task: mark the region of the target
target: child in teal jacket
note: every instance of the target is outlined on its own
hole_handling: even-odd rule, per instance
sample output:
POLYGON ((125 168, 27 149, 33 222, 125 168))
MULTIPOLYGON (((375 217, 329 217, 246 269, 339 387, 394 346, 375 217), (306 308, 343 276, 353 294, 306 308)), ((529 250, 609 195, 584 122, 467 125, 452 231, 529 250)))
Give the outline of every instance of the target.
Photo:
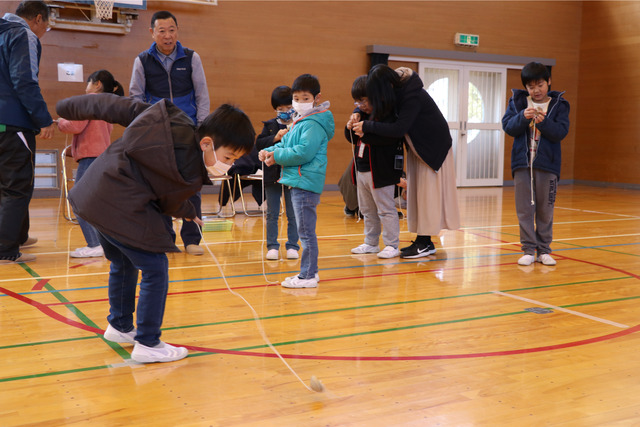
POLYGON ((278 182, 291 188, 291 194, 299 236, 302 244, 303 252, 301 259, 300 274, 285 279, 282 283, 283 288, 314 288, 318 286, 318 249, 316 231, 317 214, 316 210, 325 182, 327 162, 327 146, 335 131, 333 115, 329 110, 329 101, 320 103, 320 84, 315 76, 305 74, 297 77, 292 86, 293 106, 296 116, 288 132, 279 143, 260 151, 259 157, 268 167, 276 163, 282 166, 282 175, 278 182))

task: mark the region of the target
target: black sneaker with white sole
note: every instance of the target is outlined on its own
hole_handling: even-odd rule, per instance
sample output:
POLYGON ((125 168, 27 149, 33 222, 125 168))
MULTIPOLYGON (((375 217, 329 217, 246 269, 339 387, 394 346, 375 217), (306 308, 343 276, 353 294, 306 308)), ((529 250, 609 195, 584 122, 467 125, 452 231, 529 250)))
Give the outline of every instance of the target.
POLYGON ((428 245, 424 245, 413 241, 411 246, 401 249, 400 257, 410 259, 423 257, 437 253, 433 242, 429 243, 428 245))

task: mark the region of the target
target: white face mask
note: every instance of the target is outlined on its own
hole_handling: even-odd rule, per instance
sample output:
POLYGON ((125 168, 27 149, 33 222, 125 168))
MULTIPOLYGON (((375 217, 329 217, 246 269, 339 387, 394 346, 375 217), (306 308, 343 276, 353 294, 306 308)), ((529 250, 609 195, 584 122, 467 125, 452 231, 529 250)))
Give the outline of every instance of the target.
POLYGON ((216 176, 221 176, 226 174, 231 167, 232 166, 218 160, 214 149, 213 153, 216 160, 215 165, 211 166, 206 165, 204 154, 203 151, 203 161, 207 170, 211 175, 216 176))
POLYGON ((300 115, 304 115, 310 111, 314 108, 314 102, 303 103, 299 103, 293 100, 292 105, 293 109, 300 115))

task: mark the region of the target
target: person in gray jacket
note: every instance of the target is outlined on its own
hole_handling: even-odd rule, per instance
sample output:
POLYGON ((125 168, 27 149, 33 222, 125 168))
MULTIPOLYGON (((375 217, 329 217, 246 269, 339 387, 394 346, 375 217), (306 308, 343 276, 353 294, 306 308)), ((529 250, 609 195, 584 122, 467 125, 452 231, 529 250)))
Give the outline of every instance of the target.
POLYGON ((109 341, 135 344, 131 357, 140 363, 173 361, 187 357, 187 349, 166 344, 160 338, 169 281, 167 252, 179 252, 162 218, 168 215, 203 224, 189 198, 201 189, 202 184, 211 184, 208 175, 223 175, 226 167, 253 148, 256 134, 249 119, 240 109, 224 104, 214 111, 197 128, 186 114, 168 100, 162 100, 152 105, 136 100, 105 93, 68 98, 57 103, 57 112, 61 117, 71 120, 101 120, 126 126, 123 136, 108 147, 94 162, 79 182, 70 191, 69 198, 75 213, 96 228, 106 257, 111 263, 108 292, 110 305, 109 324, 103 336, 109 341), (141 275, 139 298, 136 310, 136 288, 139 271, 141 275), (133 322, 133 312, 137 311, 137 330, 133 322))

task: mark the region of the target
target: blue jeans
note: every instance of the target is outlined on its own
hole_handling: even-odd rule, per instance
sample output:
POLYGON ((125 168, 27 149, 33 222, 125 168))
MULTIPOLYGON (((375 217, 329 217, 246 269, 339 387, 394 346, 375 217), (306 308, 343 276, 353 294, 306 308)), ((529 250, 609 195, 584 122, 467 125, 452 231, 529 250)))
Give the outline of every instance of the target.
POLYGON ((280 245, 278 242, 278 223, 280 211, 282 191, 284 187, 284 196, 287 220, 287 235, 288 239, 286 245, 286 249, 292 249, 299 250, 298 239, 298 233, 294 210, 291 199, 291 190, 287 187, 280 184, 265 185, 265 191, 267 204, 266 221, 266 241, 267 249, 279 249, 280 245))
POLYGON ((320 194, 296 188, 291 188, 291 198, 295 214, 298 232, 303 250, 301 258, 300 272, 299 277, 303 279, 313 279, 318 272, 318 246, 316 232, 317 213, 316 209, 320 199, 320 194))
POLYGON ((108 293, 110 308, 110 313, 107 319, 114 328, 122 332, 130 332, 133 328, 133 315, 136 303, 136 288, 139 270, 142 272, 137 310, 137 330, 136 341, 146 346, 154 346, 160 343, 161 328, 168 290, 168 259, 165 253, 153 253, 125 246, 112 237, 99 232, 99 240, 104 250, 105 256, 111 263, 109 276, 108 293))
MULTIPOLYGON (((99 246, 100 244, 97 231, 94 227, 84 220, 79 217, 77 219, 88 246, 92 248, 99 246)), ((86 171, 96 158, 94 157, 90 157, 78 160, 78 167, 76 173, 75 182, 78 183, 86 171)))

